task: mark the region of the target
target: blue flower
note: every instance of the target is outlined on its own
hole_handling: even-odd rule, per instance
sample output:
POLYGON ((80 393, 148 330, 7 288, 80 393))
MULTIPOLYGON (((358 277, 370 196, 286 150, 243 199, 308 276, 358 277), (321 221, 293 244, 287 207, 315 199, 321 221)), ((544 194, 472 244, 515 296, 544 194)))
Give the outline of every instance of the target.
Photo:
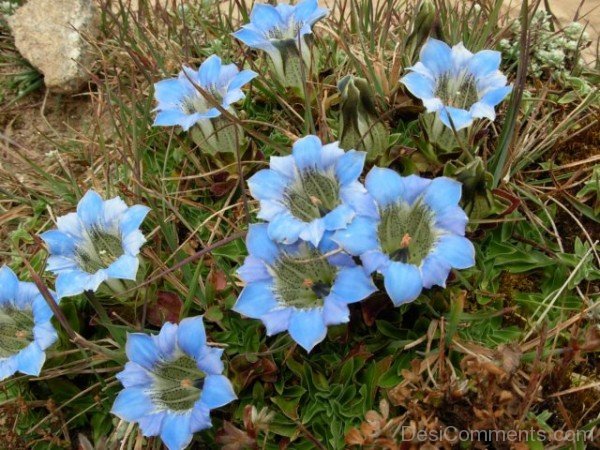
POLYGON ((137 422, 144 436, 160 436, 169 450, 179 450, 185 448, 191 441, 194 433, 211 427, 210 410, 223 406, 236 399, 231 383, 223 374, 224 367, 221 358, 224 349, 208 347, 206 335, 201 315, 184 319, 178 325, 166 322, 157 336, 140 333, 128 334, 126 346, 127 362, 123 371, 116 375, 125 389, 120 392, 114 402, 112 413, 127 422, 137 422))
POLYGON ((358 214, 376 217, 375 206, 362 185, 357 180, 363 169, 365 153, 352 150, 345 152, 335 143, 323 145, 317 137, 310 135, 296 141, 293 146, 292 155, 281 157, 271 157, 270 168, 259 171, 248 180, 251 195, 260 201, 260 210, 257 217, 269 222, 268 229, 270 238, 280 243, 292 244, 299 239, 311 242, 314 246, 318 246, 325 232, 344 228, 358 214))
POLYGON ((58 338, 57 334, 51 323, 52 311, 34 283, 19 281, 17 277, 9 267, 3 266, 0 270, 0 382, 18 372, 35 376, 39 375, 46 358, 44 350, 51 346, 58 338))
POLYGON ((344 230, 337 231, 332 239, 351 255, 360 256, 364 267, 369 274, 375 271, 383 274, 385 289, 396 306, 416 299, 423 289, 438 285, 444 287, 451 268, 464 269, 473 266, 475 253, 472 243, 464 236, 468 217, 458 204, 461 197, 461 183, 442 176, 431 180, 412 175, 404 178, 392 170, 375 167, 368 173, 366 180, 366 188, 376 202, 379 213, 379 218, 358 217, 344 230))
POLYGON ((249 255, 238 271, 238 275, 246 284, 233 309, 241 314, 262 321, 269 336, 288 330, 292 338, 308 352, 326 337, 327 326, 348 322, 349 318, 348 304, 360 301, 373 293, 376 289, 371 279, 360 266, 357 266, 349 255, 334 252, 337 248, 330 239, 324 239, 318 249, 306 242, 289 245, 276 244, 269 237, 266 224, 254 224, 250 226, 247 238, 247 244, 249 255))
POLYGON ((197 123, 201 126, 206 126, 210 123, 210 119, 216 118, 221 115, 219 109, 211 104, 195 86, 198 86, 212 95, 220 104, 223 109, 228 110, 232 104, 246 97, 240 88, 258 75, 249 69, 240 71, 235 64, 222 65, 221 59, 217 55, 212 55, 203 62, 197 72, 190 68, 184 67, 177 77, 163 80, 155 84, 155 97, 158 103, 156 110, 158 111, 154 124, 158 126, 173 126, 178 125, 187 131, 197 123))
POLYGON ((244 25, 233 35, 250 47, 267 52, 281 81, 288 86, 298 85, 299 69, 289 58, 299 56, 306 66, 310 68, 310 51, 306 36, 312 33, 312 25, 327 15, 329 11, 324 8, 319 8, 317 0, 303 0, 293 6, 283 3, 274 6, 267 4, 255 3, 250 16, 250 23, 244 25))
POLYGON ((403 77, 401 81, 413 95, 421 99, 427 111, 438 113, 441 121, 448 127, 458 130, 470 126, 475 118, 487 118, 495 121, 495 107, 511 92, 512 87, 507 85, 507 78, 499 70, 501 55, 498 51, 484 50, 473 54, 460 43, 451 48, 444 42, 430 38, 421 49, 419 62, 408 69, 412 72, 403 77))
POLYGON ((86 291, 96 291, 104 280, 113 285, 119 285, 116 279, 135 280, 139 263, 137 256, 145 238, 139 228, 149 210, 147 206, 137 205, 129 207, 118 197, 104 201, 95 191, 89 190, 77 205, 77 212, 68 214, 57 219, 58 229, 45 232, 40 236, 47 244, 50 254, 46 269, 58 275, 56 282, 56 289, 59 297, 73 296, 86 291))

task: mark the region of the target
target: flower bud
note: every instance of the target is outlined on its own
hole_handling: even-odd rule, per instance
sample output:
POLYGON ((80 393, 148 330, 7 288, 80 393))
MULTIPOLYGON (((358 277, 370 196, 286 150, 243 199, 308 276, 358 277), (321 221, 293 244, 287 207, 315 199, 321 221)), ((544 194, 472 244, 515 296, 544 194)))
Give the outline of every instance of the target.
POLYGON ((372 160, 387 148, 389 133, 385 125, 378 116, 375 106, 374 93, 365 79, 346 75, 338 84, 342 99, 340 119, 340 131, 339 135, 340 147, 347 150, 352 149, 366 151, 368 160, 372 160))
MULTIPOLYGON (((221 115, 211 119, 199 121, 191 130, 191 136, 193 140, 203 152, 213 155, 217 153, 230 153, 235 155, 238 148, 242 147, 244 140, 244 134, 243 129, 240 125, 221 115)), ((234 109, 229 109, 229 113, 235 116, 234 109)))
POLYGON ((423 0, 419 6, 417 12, 413 25, 412 30, 406 41, 405 49, 406 55, 410 58, 411 62, 417 54, 424 43, 428 38, 433 27, 436 15, 435 5, 430 0, 423 0))
POLYGON ((463 184, 462 195, 462 200, 465 210, 471 218, 483 218, 488 216, 493 213, 494 199, 491 189, 493 177, 486 169, 483 160, 478 156, 466 165, 459 162, 447 165, 444 171, 444 175, 451 176, 463 184))

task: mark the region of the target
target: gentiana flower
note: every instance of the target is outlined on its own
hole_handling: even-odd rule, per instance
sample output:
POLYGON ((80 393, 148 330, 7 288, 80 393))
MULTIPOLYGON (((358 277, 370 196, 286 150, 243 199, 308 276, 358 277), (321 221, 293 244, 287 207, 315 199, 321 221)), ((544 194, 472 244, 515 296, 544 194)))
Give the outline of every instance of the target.
POLYGON ((156 109, 158 113, 154 122, 154 126, 180 126, 186 131, 198 123, 201 127, 212 119, 219 117, 222 113, 198 90, 197 85, 215 98, 223 109, 229 110, 232 104, 246 97, 241 88, 258 75, 250 70, 239 70, 235 64, 222 65, 221 59, 217 55, 212 55, 203 62, 197 71, 184 66, 177 78, 171 78, 160 81, 155 84, 155 98, 158 103, 156 109))
POLYGON ((243 25, 241 29, 232 34, 249 47, 267 52, 272 61, 276 73, 281 83, 286 86, 297 87, 302 87, 302 73, 301 64, 305 65, 305 70, 310 67, 311 55, 309 44, 306 38, 311 34, 314 23, 327 16, 328 10, 318 6, 318 0, 303 0, 292 6, 283 2, 276 6, 260 3, 255 3, 250 16, 250 23, 243 25))
POLYGON ((139 264, 138 255, 141 247, 145 242, 145 238, 139 228, 149 210, 147 206, 139 205, 128 207, 122 199, 117 197, 104 201, 97 192, 89 190, 78 204, 76 213, 70 213, 57 219, 57 230, 52 230, 42 233, 41 237, 47 244, 50 254, 46 269, 58 275, 56 282, 56 289, 59 297, 73 296, 88 291, 96 291, 105 280, 111 287, 118 291, 123 289, 121 283, 115 280, 135 280, 139 264))
POLYGON ((269 238, 266 224, 254 224, 250 226, 247 238, 248 256, 237 273, 246 284, 233 308, 237 312, 251 318, 260 319, 266 327, 268 336, 288 330, 291 337, 308 352, 325 338, 328 326, 349 322, 349 313, 348 304, 361 301, 377 290, 371 279, 360 266, 356 265, 350 256, 335 252, 336 247, 330 239, 324 239, 318 249, 307 242, 299 242, 293 245, 278 245, 269 238))
POLYGON ((293 146, 292 155, 270 158, 270 168, 259 171, 247 181, 253 197, 260 201, 259 218, 269 222, 268 231, 270 238, 280 243, 293 244, 299 239, 311 242, 314 246, 318 246, 325 232, 345 228, 357 214, 376 216, 376 211, 363 185, 357 181, 364 165, 365 153, 352 150, 345 152, 335 143, 323 145, 318 137, 310 135, 296 141, 293 146))
POLYGON ((448 127, 459 130, 470 126, 475 118, 487 118, 491 121, 495 120, 495 107, 512 91, 512 86, 507 86, 507 78, 499 69, 501 58, 500 51, 484 50, 473 54, 460 43, 451 48, 444 42, 430 38, 421 49, 419 62, 408 68, 411 72, 403 77, 401 81, 413 95, 422 100, 427 112, 437 113, 442 123, 448 127))
POLYGON ((224 153, 236 153, 243 147, 244 139, 243 128, 231 117, 226 117, 215 104, 217 101, 221 109, 227 111, 228 115, 236 117, 236 112, 232 105, 245 97, 241 88, 258 75, 250 70, 239 70, 235 64, 223 65, 219 57, 213 54, 203 62, 197 72, 185 66, 177 78, 166 79, 155 84, 155 97, 158 102, 156 119, 153 125, 168 126, 180 125, 185 131, 190 131, 191 137, 201 150, 209 154, 224 153))
POLYGON ((378 218, 358 217, 344 230, 337 231, 332 239, 351 255, 360 256, 363 266, 368 273, 377 271, 383 275, 385 289, 396 306, 416 299, 423 289, 438 285, 444 287, 451 268, 465 269, 475 265, 473 244, 464 236, 468 217, 458 204, 461 197, 461 184, 449 178, 441 177, 430 180, 413 175, 403 178, 393 170, 385 168, 373 168, 366 177, 366 188, 377 204, 378 218))
POLYGON ((39 375, 46 358, 45 350, 57 340, 58 335, 51 323, 52 311, 34 283, 20 281, 12 270, 7 266, 2 266, 0 270, 0 382, 18 372, 34 376, 39 375))
POLYGON ((138 333, 127 334, 126 353, 129 360, 117 377, 124 387, 115 400, 111 413, 126 421, 137 422, 144 436, 159 436, 169 450, 183 450, 191 441, 194 433, 211 427, 210 410, 226 405, 237 398, 229 380, 223 375, 224 367, 221 358, 223 349, 208 346, 202 316, 183 319, 178 325, 166 322, 157 335, 138 333))

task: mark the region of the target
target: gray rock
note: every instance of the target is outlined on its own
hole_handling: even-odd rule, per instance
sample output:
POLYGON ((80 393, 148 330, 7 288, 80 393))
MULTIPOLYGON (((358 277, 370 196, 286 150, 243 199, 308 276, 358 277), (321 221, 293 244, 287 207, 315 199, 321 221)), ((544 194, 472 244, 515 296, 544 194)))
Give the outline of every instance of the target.
POLYGON ((55 92, 70 93, 78 91, 89 78, 89 72, 94 61, 91 46, 87 41, 97 36, 99 32, 99 21, 98 12, 93 0, 29 0, 25 5, 19 8, 8 20, 14 36, 16 47, 23 56, 44 75, 44 81, 48 89, 55 92))

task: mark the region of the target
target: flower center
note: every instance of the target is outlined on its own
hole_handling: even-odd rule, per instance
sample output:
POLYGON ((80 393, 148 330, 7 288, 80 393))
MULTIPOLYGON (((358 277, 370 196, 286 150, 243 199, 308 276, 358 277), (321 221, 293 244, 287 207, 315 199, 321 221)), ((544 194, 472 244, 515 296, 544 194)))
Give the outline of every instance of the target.
MULTIPOLYGON (((204 113, 208 111, 213 105, 200 92, 196 90, 193 95, 184 98, 183 102, 181 104, 181 109, 185 114, 204 113)), ((203 88, 219 102, 222 103, 222 95, 214 84, 203 88)))
POLYGON ((184 355, 172 361, 159 363, 153 372, 154 380, 150 395, 155 405, 161 409, 176 411, 189 411, 200 397, 204 383, 205 373, 197 367, 196 361, 188 356, 184 355))
POLYGON ((77 259, 82 269, 89 273, 94 273, 101 269, 105 269, 109 266, 124 254, 121 238, 116 235, 97 228, 92 228, 88 233, 89 239, 76 248, 77 259))
POLYGON ((292 17, 284 28, 274 27, 267 31, 267 38, 272 40, 297 39, 298 34, 304 24, 301 22, 297 22, 292 17))
POLYGON ((339 193, 339 184, 333 174, 328 174, 311 170, 307 170, 302 173, 298 179, 284 192, 285 202, 291 213, 297 218, 303 221, 308 222, 324 216, 335 208, 340 204, 339 193))
POLYGON ((463 109, 467 109, 479 100, 475 79, 472 75, 465 73, 456 74, 446 73, 439 77, 436 86, 435 94, 442 100, 445 105, 463 109))
POLYGON ((430 209, 419 201, 411 206, 405 203, 396 203, 389 206, 380 211, 381 220, 378 229, 378 236, 383 250, 392 260, 416 265, 418 266, 431 250, 436 240, 436 233, 433 226, 433 215, 430 209))
POLYGON ((338 270, 318 251, 303 246, 297 254, 293 255, 285 254, 277 260, 271 268, 275 281, 275 295, 281 306, 303 309, 309 309, 323 306, 325 298, 329 295, 338 270))
POLYGON ((34 325, 33 312, 29 309, 23 310, 10 306, 0 309, 0 358, 6 358, 15 354, 29 345, 33 340, 33 329, 34 325))

